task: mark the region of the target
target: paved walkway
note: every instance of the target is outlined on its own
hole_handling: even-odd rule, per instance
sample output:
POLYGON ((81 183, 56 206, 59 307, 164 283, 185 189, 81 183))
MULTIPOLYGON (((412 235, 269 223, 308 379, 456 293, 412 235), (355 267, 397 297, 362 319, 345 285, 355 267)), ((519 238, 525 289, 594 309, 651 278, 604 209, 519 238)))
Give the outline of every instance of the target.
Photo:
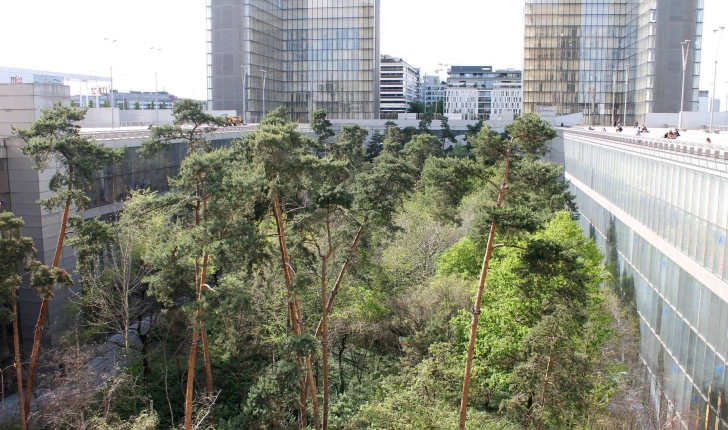
MULTIPOLYGON (((640 137, 645 138, 662 140, 670 143, 688 145, 705 148, 711 148, 724 150, 728 150, 728 132, 722 132, 718 134, 712 134, 699 130, 689 130, 684 132, 680 132, 681 136, 676 139, 665 139, 664 135, 670 131, 670 129, 662 128, 650 128, 648 133, 641 133, 640 137), (711 141, 710 145, 706 142, 709 137, 711 141)), ((611 127, 595 126, 592 133, 614 135, 622 137, 637 137, 636 130, 633 126, 624 127, 622 132, 616 132, 615 128, 611 127)), ((589 131, 587 126, 575 126, 573 127, 564 127, 568 130, 589 131)))

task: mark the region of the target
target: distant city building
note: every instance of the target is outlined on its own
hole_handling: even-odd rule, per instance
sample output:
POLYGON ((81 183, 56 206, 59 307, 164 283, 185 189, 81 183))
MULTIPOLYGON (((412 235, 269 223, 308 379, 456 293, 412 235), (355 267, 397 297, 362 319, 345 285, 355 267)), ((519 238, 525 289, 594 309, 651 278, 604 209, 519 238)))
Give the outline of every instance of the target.
POLYGON ((211 110, 235 110, 251 121, 259 120, 265 113, 284 105, 293 121, 308 122, 310 113, 317 109, 325 109, 331 119, 375 119, 379 117, 379 67, 380 53, 379 46, 380 0, 287 0, 283 1, 257 0, 236 1, 224 0, 208 0, 208 96, 211 110))
MULTIPOLYGON (((699 107, 698 112, 710 112, 710 105, 711 95, 709 91, 699 91, 699 107)), ((720 112, 721 106, 721 100, 716 98, 713 102, 713 112, 720 112)))
MULTIPOLYGON (((178 98, 165 91, 155 92, 142 92, 138 91, 122 92, 117 92, 115 89, 113 98, 116 102, 117 106, 121 109, 131 110, 136 109, 137 104, 141 110, 154 108, 155 102, 157 108, 163 108, 171 109, 177 99, 178 98)), ((95 96, 71 96, 71 101, 77 106, 84 107, 88 107, 91 100, 94 107, 104 107, 108 101, 110 106, 109 94, 102 94, 95 96)))
POLYGON ((452 66, 448 73, 447 87, 445 91, 445 102, 444 111, 446 115, 467 119, 486 120, 491 119, 491 115, 501 115, 507 113, 520 114, 522 110, 521 106, 522 72, 514 69, 506 69, 493 71, 491 66, 452 66))
POLYGON ((401 58, 385 55, 381 56, 380 75, 380 109, 382 114, 391 113, 407 113, 411 103, 419 99, 420 84, 419 83, 419 70, 413 67, 401 58))
MULTIPOLYGON (((480 115, 479 104, 479 97, 481 93, 481 89, 474 87, 449 87, 445 89, 444 115, 456 119, 469 120, 478 119, 480 115)), ((485 90, 482 91, 484 96, 485 90)))
POLYGON ((422 83, 422 90, 420 99, 426 107, 433 105, 444 98, 447 85, 441 80, 439 76, 424 76, 422 83))
POLYGON ((618 119, 622 120, 626 103, 626 121, 629 125, 635 119, 644 124, 646 113, 675 113, 680 111, 682 86, 681 41, 690 40, 690 52, 685 83, 685 110, 697 111, 702 39, 703 0, 525 0, 524 112, 538 112, 543 108, 555 108, 557 116, 579 113, 583 113, 591 124, 610 124, 618 119))
POLYGON ((24 83, 28 84, 37 83, 64 85, 68 85, 72 91, 78 89, 81 93, 81 86, 84 85, 88 88, 99 87, 108 87, 111 79, 107 76, 98 76, 82 74, 74 74, 50 71, 44 71, 7 67, 0 67, 0 84, 17 84, 24 83))

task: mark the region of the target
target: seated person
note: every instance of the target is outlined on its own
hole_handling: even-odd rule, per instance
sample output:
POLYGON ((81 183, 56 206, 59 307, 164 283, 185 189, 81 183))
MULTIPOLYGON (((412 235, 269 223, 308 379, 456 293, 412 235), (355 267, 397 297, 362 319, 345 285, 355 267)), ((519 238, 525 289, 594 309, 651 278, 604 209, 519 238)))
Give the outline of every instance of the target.
POLYGON ((674 134, 675 138, 680 137, 680 134, 677 128, 676 128, 674 132, 674 134))
POLYGON ((668 139, 675 139, 675 137, 674 133, 670 130, 668 133, 668 139))
POLYGON ((662 137, 666 138, 669 138, 669 133, 665 133, 666 134, 662 137))
POLYGON ((588 130, 593 131, 594 129, 594 128, 590 126, 589 125, 588 130))
POLYGON ((648 128, 647 130, 646 126, 643 125, 642 129, 641 130, 642 133, 646 133, 648 132, 648 128))
POLYGON ((603 132, 606 132, 607 131, 606 128, 603 128, 603 132))

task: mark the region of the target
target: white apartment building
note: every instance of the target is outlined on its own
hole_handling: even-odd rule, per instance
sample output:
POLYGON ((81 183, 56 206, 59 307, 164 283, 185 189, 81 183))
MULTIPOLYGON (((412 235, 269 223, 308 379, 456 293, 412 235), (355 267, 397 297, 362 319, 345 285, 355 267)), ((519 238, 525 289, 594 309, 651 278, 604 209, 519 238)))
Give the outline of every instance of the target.
POLYGON ((407 113, 411 102, 418 100, 419 82, 419 69, 414 68, 401 58, 385 55, 381 57, 380 72, 380 109, 381 113, 407 113))
POLYGON ((474 87, 449 87, 445 89, 444 115, 451 119, 473 120, 480 119, 479 112, 479 99, 481 90, 474 87))
POLYGON ((522 89, 520 83, 508 83, 494 82, 493 88, 491 92, 491 114, 498 115, 511 112, 515 115, 520 115, 522 111, 522 89))
POLYGON ((445 115, 466 120, 489 120, 494 115, 512 114, 517 115, 522 112, 522 87, 521 72, 514 69, 494 70, 489 66, 453 66, 448 72, 448 86, 445 92, 445 115))

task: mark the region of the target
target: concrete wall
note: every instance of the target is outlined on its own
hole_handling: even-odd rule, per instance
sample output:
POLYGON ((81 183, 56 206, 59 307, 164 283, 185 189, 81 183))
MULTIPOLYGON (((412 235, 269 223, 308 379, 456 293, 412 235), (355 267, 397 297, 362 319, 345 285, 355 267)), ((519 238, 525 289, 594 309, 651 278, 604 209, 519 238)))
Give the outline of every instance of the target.
MULTIPOLYGON (((139 126, 147 126, 151 124, 160 125, 172 124, 174 118, 171 109, 153 110, 120 110, 114 107, 114 123, 115 127, 139 126)), ((111 128, 111 108, 92 108, 87 111, 85 119, 81 124, 83 128, 111 128)), ((206 113, 216 116, 226 115, 229 116, 236 116, 236 111, 209 111, 206 113)))
POLYGON ((120 121, 120 110, 117 108, 88 108, 86 114, 85 119, 80 125, 85 128, 100 128, 111 127, 112 121, 112 110, 113 112, 113 118, 115 126, 119 127, 120 121))
POLYGON ((64 101, 70 104, 70 87, 66 86, 47 84, 0 84, 0 137, 13 135, 10 126, 27 127, 40 115, 40 109, 52 107, 53 102, 64 101))
POLYGON ((566 115, 557 117, 552 120, 551 121, 552 126, 561 126, 562 123, 564 126, 569 127, 577 125, 584 124, 584 113, 578 113, 576 114, 566 115))
MULTIPOLYGON (((6 207, 0 209, 11 211, 25 221, 24 235, 32 238, 38 253, 38 259, 47 265, 52 262, 58 239, 61 217, 61 211, 46 212, 36 203, 38 199, 50 197, 51 193, 48 188, 48 182, 57 169, 54 163, 44 172, 39 172, 33 169, 33 163, 21 150, 26 144, 22 139, 15 137, 5 137, 4 141, 4 155, 7 171, 9 197, 6 207)), ((9 84, 0 86, 0 136, 11 136, 11 125, 21 128, 26 128, 41 115, 41 109, 52 107, 55 101, 70 106, 70 88, 66 86, 46 84, 9 84)), ((28 352, 31 345, 40 302, 36 294, 29 289, 26 282, 19 291, 19 313, 22 349, 28 352)), ((54 298, 51 302, 46 326, 51 327, 64 324, 63 307, 70 290, 56 290, 54 298)), ((72 250, 64 247, 61 258, 60 266, 69 269, 75 267, 75 257, 72 250)), ((43 340, 48 345, 52 340, 52 330, 45 330, 43 340)))

